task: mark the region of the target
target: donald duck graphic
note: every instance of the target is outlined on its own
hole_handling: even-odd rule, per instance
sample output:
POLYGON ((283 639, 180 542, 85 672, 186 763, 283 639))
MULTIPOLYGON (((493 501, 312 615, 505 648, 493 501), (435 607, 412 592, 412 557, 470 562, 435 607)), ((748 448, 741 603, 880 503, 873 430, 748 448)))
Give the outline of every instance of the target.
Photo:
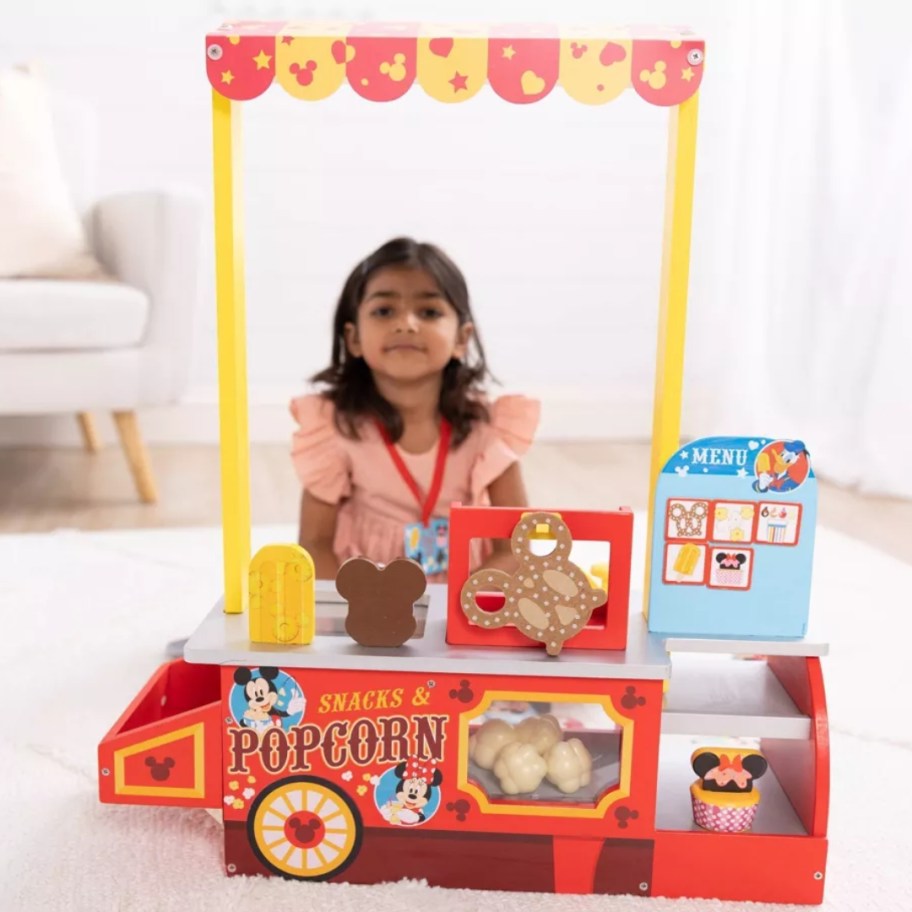
POLYGON ((754 469, 757 477, 752 486, 755 491, 762 493, 782 493, 793 490, 802 484, 808 476, 810 469, 809 454, 802 440, 775 441, 762 449, 756 459, 754 469))

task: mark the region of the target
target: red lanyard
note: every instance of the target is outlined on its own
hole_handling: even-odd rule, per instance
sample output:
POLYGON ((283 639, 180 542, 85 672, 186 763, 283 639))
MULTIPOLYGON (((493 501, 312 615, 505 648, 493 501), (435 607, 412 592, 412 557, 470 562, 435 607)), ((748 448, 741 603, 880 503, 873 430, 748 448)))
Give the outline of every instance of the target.
POLYGON ((451 427, 448 421, 441 419, 440 434, 434 471, 430 488, 426 499, 422 498, 421 490, 403 460, 400 454, 392 442, 386 429, 381 422, 377 421, 375 423, 393 462, 399 473, 414 496, 422 512, 422 524, 426 527, 440 494, 446 460, 448 453, 451 434, 451 427))

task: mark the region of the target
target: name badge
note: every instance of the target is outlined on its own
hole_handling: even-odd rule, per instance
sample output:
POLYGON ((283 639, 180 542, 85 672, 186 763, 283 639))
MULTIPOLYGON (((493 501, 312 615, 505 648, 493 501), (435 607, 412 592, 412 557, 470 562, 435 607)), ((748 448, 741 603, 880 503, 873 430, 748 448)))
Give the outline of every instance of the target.
POLYGON ((449 560, 449 521, 444 518, 434 518, 426 525, 419 522, 406 525, 404 531, 404 550, 405 556, 418 562, 427 576, 447 572, 449 560))

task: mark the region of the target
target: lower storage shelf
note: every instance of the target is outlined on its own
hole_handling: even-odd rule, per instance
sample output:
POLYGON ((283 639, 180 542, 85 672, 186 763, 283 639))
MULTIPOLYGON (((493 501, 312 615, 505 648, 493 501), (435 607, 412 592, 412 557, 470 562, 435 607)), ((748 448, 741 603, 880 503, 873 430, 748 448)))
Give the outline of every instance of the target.
MULTIPOLYGON (((759 747, 759 740, 744 738, 734 739, 709 736, 663 735, 660 742, 656 820, 656 830, 702 831, 701 827, 694 823, 691 804, 690 786, 697 778, 691 766, 690 757, 696 748, 708 746, 725 746, 755 749, 759 747)), ((807 832, 771 767, 755 786, 761 795, 756 818, 749 832, 754 835, 807 836, 807 832)))

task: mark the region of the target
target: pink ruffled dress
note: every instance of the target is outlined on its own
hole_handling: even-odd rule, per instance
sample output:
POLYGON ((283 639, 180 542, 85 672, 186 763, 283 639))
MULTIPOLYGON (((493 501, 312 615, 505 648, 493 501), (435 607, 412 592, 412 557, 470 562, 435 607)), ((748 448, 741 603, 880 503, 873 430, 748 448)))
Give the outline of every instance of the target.
MULTIPOLYGON (((365 556, 384 564, 404 554, 404 526, 421 521, 420 509, 415 497, 398 472, 373 422, 364 422, 359 440, 348 439, 334 426, 334 405, 319 395, 306 395, 292 400, 291 411, 298 427, 293 436, 292 459, 303 488, 320 501, 339 505, 333 549, 340 563, 353 556, 365 556)), ((540 402, 523 396, 511 395, 499 398, 489 405, 490 422, 479 422, 459 447, 451 451, 446 462, 440 495, 432 516, 448 517, 450 504, 479 505, 490 503, 487 487, 528 450, 539 422, 540 402)), ((399 453, 420 488, 425 492, 430 488, 437 452, 436 444, 429 451, 413 455, 399 448, 399 453)), ((473 546, 472 565, 480 563, 481 543, 473 546)))

